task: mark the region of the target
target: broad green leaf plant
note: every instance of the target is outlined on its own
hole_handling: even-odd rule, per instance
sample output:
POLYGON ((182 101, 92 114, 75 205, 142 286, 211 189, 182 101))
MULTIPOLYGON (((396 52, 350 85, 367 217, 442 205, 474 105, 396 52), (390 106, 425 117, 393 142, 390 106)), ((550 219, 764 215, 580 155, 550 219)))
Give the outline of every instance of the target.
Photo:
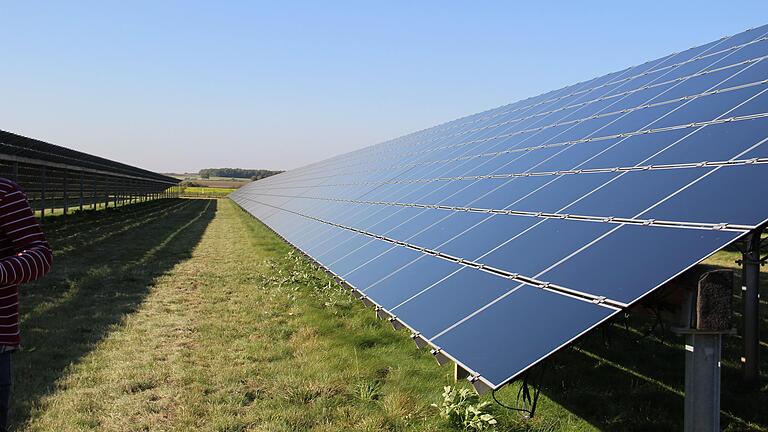
POLYGON ((479 397, 472 391, 468 389, 458 389, 451 386, 444 386, 443 401, 441 405, 431 404, 440 411, 440 416, 446 419, 455 426, 461 427, 465 430, 470 431, 486 431, 495 429, 497 422, 493 415, 485 411, 490 402, 479 402, 479 397))

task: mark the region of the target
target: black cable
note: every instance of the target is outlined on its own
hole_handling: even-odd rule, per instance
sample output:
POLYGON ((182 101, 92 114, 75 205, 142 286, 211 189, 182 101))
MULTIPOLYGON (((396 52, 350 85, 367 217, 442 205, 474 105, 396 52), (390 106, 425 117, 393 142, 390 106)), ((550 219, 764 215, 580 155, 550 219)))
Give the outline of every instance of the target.
POLYGON ((667 341, 668 329, 663 318, 661 314, 661 307, 655 309, 655 312, 658 325, 661 330, 659 338, 662 343, 666 343, 667 341))
POLYGON ((510 406, 499 401, 496 395, 496 390, 492 390, 492 396, 494 401, 501 407, 524 414, 528 418, 533 418, 535 413, 546 367, 543 363, 540 368, 540 372, 537 378, 533 384, 529 383, 529 374, 524 375, 520 388, 519 387, 515 403, 517 406, 510 406), (533 386, 533 395, 531 396, 530 386, 533 386), (523 407, 521 409, 521 399, 523 407), (530 404, 530 408, 526 407, 530 404))
POLYGON ((496 396, 496 390, 492 390, 492 396, 495 402, 500 406, 509 410, 521 412, 523 412, 527 414, 530 414, 528 410, 510 406, 503 403, 498 400, 496 396))
POLYGON ((649 329, 645 331, 638 337, 637 337, 632 340, 633 343, 640 343, 652 334, 656 329, 656 328, 660 326, 662 322, 661 315, 657 308, 653 306, 649 306, 649 309, 653 310, 656 319, 653 324, 649 329))

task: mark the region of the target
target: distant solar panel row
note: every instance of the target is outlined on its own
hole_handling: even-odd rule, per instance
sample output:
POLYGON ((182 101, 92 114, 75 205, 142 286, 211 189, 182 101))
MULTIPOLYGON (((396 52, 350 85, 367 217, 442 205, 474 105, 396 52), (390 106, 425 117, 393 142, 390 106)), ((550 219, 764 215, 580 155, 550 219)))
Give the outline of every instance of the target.
POLYGON ((179 180, 175 178, 93 155, 81 152, 35 139, 0 130, 0 160, 25 161, 42 161, 53 164, 65 165, 77 169, 81 169, 104 172, 119 176, 128 176, 136 179, 154 181, 171 185, 179 184, 179 180))
POLYGON ((231 195, 233 200, 436 349, 474 374, 474 378, 495 389, 519 376, 526 369, 731 242, 768 220, 768 200, 755 200, 755 192, 768 178, 768 25, 585 82, 454 121, 255 182, 231 195))

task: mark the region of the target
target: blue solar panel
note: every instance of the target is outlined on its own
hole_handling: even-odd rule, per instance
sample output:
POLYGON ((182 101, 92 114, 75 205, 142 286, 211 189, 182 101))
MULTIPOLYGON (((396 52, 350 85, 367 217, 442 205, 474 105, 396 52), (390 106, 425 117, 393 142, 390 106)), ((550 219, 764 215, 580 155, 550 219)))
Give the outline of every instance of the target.
POLYGON ((517 377, 531 366, 645 296, 674 277, 768 220, 768 201, 751 199, 754 190, 743 185, 766 184, 768 171, 768 25, 545 94, 463 118, 252 183, 230 195, 234 201, 353 288, 360 296, 471 373, 472 379, 494 389, 517 377), (726 206, 712 197, 728 197, 726 206))

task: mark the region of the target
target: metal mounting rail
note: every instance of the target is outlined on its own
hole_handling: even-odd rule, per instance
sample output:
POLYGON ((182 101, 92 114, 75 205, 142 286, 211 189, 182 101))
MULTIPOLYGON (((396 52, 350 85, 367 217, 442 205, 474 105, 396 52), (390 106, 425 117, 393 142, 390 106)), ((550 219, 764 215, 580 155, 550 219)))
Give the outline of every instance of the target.
POLYGON ((466 181, 473 181, 491 179, 503 179, 533 177, 562 176, 569 175, 619 173, 649 171, 659 171, 681 169, 726 167, 735 166, 768 164, 768 157, 757 158, 713 161, 705 161, 665 164, 627 166, 560 170, 556 171, 546 171, 486 174, 467 176, 439 177, 396 180, 387 180, 372 182, 358 182, 315 185, 298 185, 291 188, 304 188, 348 186, 359 186, 401 184, 423 184, 437 182, 466 181))
POLYGON ((271 194, 254 192, 250 192, 251 195, 269 196, 291 198, 307 199, 357 204, 430 209, 457 212, 482 213, 492 215, 505 215, 531 217, 547 219, 554 219, 643 226, 724 231, 746 232, 755 228, 754 226, 726 223, 691 222, 650 219, 642 219, 607 216, 597 216, 531 211, 449 206, 434 204, 407 203, 383 201, 373 201, 318 197, 295 195, 271 194))

